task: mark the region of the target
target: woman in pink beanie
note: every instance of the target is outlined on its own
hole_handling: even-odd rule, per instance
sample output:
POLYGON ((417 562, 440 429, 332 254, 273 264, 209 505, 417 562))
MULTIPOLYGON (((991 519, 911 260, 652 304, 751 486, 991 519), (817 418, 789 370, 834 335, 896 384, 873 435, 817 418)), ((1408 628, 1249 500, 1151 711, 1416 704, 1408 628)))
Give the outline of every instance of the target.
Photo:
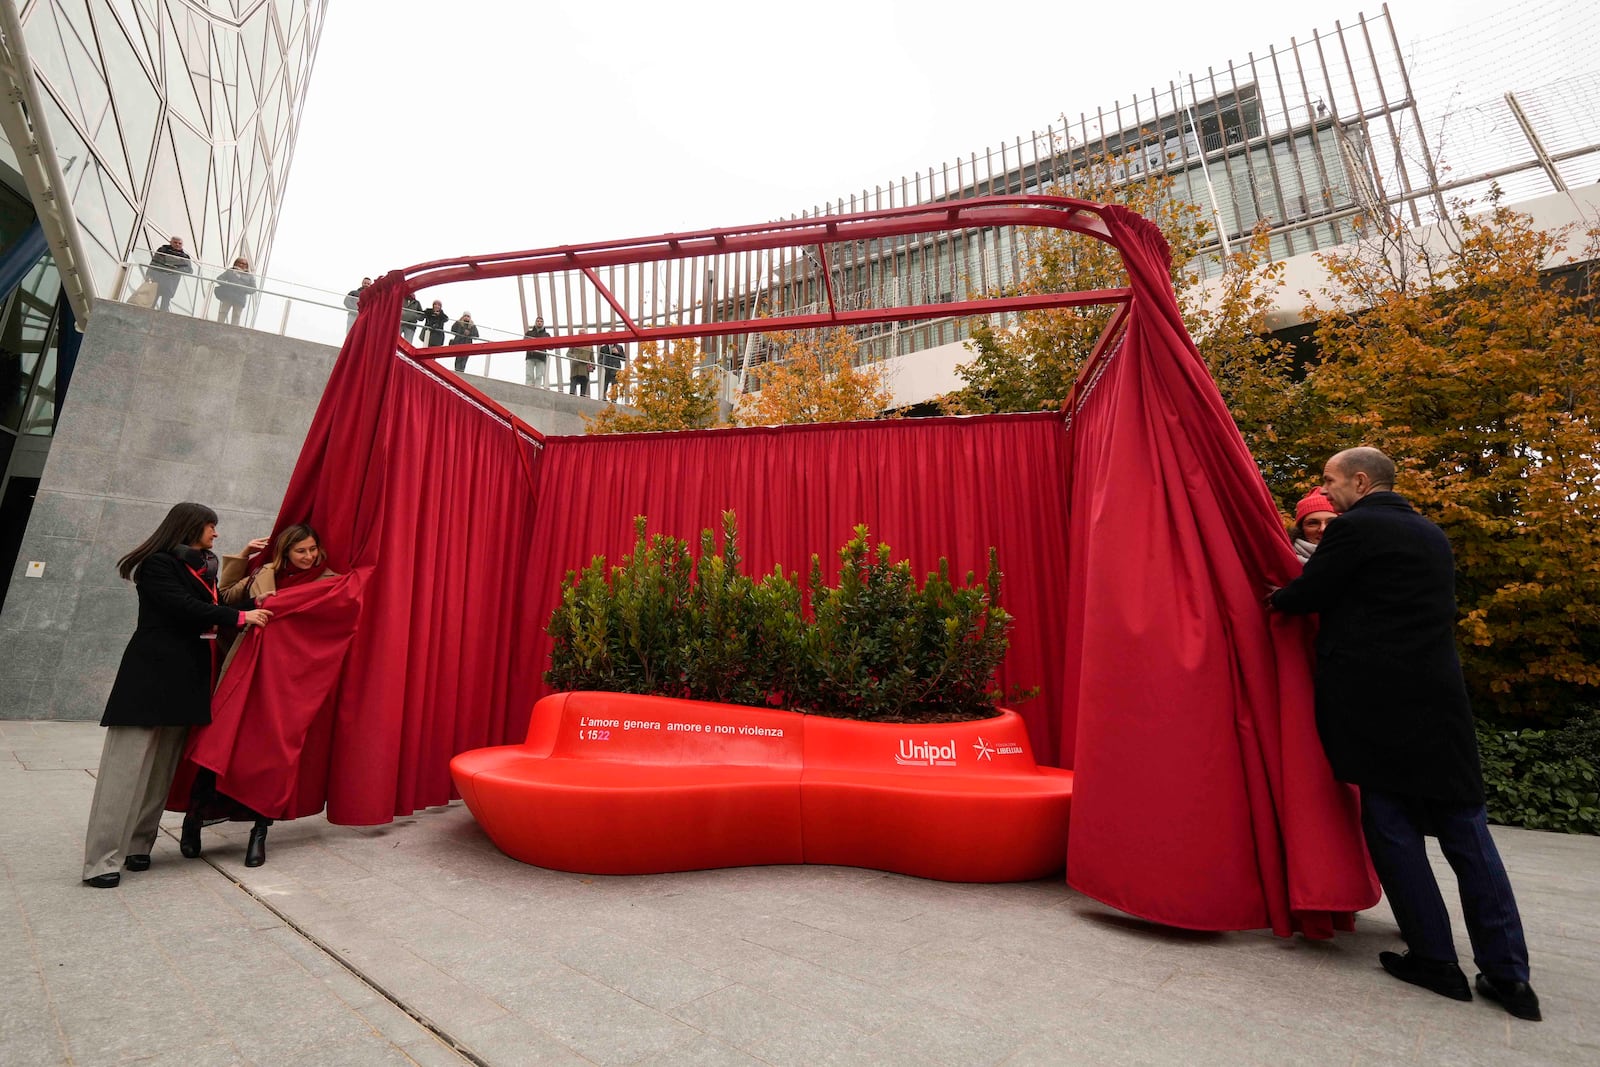
POLYGON ((1295 552, 1303 562, 1309 559, 1321 540, 1328 524, 1337 516, 1337 510, 1321 488, 1313 490, 1299 501, 1296 510, 1296 521, 1289 531, 1295 552))

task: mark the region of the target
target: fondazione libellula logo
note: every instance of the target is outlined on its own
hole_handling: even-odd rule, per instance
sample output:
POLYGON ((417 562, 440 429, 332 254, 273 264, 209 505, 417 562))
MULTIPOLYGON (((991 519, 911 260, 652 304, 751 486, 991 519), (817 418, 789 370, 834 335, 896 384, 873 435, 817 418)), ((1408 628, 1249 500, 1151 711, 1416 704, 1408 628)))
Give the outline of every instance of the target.
POLYGON ((953 739, 944 744, 908 739, 900 739, 895 762, 900 765, 913 766, 955 766, 957 762, 956 751, 956 743, 953 739))

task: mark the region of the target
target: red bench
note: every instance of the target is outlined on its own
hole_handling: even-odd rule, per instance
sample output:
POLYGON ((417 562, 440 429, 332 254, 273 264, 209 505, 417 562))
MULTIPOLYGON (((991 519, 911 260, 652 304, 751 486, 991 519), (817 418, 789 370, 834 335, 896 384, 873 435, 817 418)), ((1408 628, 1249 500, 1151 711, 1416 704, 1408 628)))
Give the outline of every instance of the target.
POLYGON ((1043 878, 1064 868, 1072 772, 1035 765, 1021 718, 1009 711, 982 721, 933 725, 864 723, 767 709, 601 692, 548 695, 535 706, 524 744, 465 751, 450 763, 455 786, 497 847, 512 857, 538 866, 592 874, 638 874, 750 865, 805 863, 850 865, 951 881, 996 882, 1043 878))

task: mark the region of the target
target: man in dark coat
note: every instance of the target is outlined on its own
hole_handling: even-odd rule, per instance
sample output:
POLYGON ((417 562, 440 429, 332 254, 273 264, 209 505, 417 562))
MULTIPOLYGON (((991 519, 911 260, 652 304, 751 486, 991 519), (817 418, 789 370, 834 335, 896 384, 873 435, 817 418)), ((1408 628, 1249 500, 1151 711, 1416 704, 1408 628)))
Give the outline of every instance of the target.
MULTIPOLYGON (((541 387, 545 386, 548 352, 542 349, 528 349, 525 356, 525 385, 541 387)), ((542 315, 536 317, 533 324, 525 333, 526 338, 543 338, 551 336, 545 325, 542 315)))
POLYGON ((417 330, 424 319, 424 313, 419 301, 412 295, 407 295, 403 300, 401 315, 401 336, 409 343, 414 343, 417 330))
POLYGON ((183 274, 192 274, 194 270, 192 259, 184 249, 184 242, 181 237, 173 236, 152 255, 149 275, 157 284, 157 300, 155 307, 159 310, 168 311, 183 274))
POLYGON ((1336 454, 1324 467, 1323 490, 1341 514, 1329 524, 1301 577, 1270 595, 1270 606, 1290 614, 1318 613, 1316 715, 1319 733, 1336 777, 1360 787, 1365 840, 1409 952, 1379 954, 1384 968, 1398 978, 1462 1001, 1472 997, 1458 964, 1450 922, 1425 850, 1424 836, 1436 836, 1457 877, 1478 973, 1477 990, 1520 1018, 1540 1019, 1537 996, 1529 985, 1528 954, 1511 887, 1488 827, 1474 723, 1455 644, 1454 557, 1444 532, 1393 491, 1396 465, 1376 448, 1354 448, 1336 454))
POLYGON ((352 330, 359 313, 359 304, 366 291, 372 284, 372 278, 364 277, 361 282, 360 286, 348 292, 344 300, 344 305, 347 309, 347 333, 352 330))

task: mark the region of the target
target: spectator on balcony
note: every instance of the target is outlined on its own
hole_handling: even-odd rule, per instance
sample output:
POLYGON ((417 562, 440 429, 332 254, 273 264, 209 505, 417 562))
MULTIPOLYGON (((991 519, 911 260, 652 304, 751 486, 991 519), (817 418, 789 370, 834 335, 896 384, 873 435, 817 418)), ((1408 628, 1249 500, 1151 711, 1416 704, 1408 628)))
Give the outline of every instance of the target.
POLYGON ((413 343, 419 325, 423 322, 424 313, 419 301, 413 295, 409 295, 404 298, 401 314, 401 332, 403 339, 409 343, 413 343))
POLYGON ((570 366, 569 394, 575 395, 588 396, 589 381, 593 368, 592 359, 594 355, 594 349, 587 347, 568 349, 568 355, 570 366))
POLYGON ((606 400, 614 399, 611 394, 619 373, 627 358, 626 349, 622 344, 613 342, 599 346, 598 353, 603 375, 601 399, 606 400))
POLYGON ((257 288, 256 281, 249 271, 248 260, 242 256, 235 259, 231 268, 219 275, 213 289, 213 293, 218 302, 216 321, 239 325, 241 316, 250 296, 257 288))
POLYGON ((442 307, 441 301, 435 299, 428 310, 423 313, 422 323, 424 334, 424 342, 426 347, 440 347, 445 345, 445 326, 449 317, 442 307))
MULTIPOLYGON (((479 336, 478 329, 473 322, 470 312, 464 312, 451 328, 452 338, 450 342, 450 346, 463 345, 471 345, 479 336)), ((454 368, 457 373, 464 373, 468 358, 465 354, 454 357, 454 368)))
POLYGON ((170 310, 170 303, 178 288, 181 274, 194 274, 193 262, 184 249, 184 242, 181 237, 173 236, 152 255, 149 278, 155 281, 157 288, 156 309, 165 311, 170 310))
MULTIPOLYGON (((546 376, 548 352, 543 349, 528 349, 525 358, 525 385, 543 387, 546 383, 546 376)), ((540 338, 552 336, 545 326, 543 316, 536 316, 533 324, 525 333, 525 338, 540 338)))
POLYGON ((347 334, 352 329, 357 319, 360 299, 371 285, 373 280, 369 277, 364 277, 359 287, 350 291, 344 299, 344 306, 348 309, 347 320, 347 334))

